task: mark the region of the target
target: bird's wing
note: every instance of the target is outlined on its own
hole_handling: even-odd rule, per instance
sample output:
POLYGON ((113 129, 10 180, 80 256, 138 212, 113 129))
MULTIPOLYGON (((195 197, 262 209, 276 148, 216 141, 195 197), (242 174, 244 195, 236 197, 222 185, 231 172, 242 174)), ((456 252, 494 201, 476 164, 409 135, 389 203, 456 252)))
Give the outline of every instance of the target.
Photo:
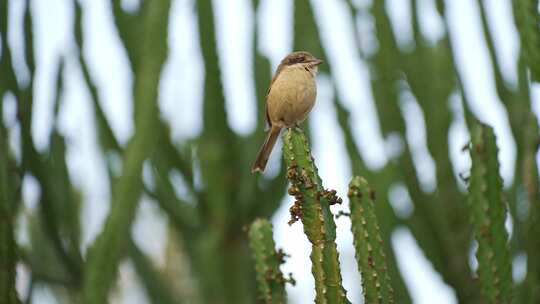
POLYGON ((266 103, 265 104, 265 126, 264 130, 266 131, 270 130, 272 125, 270 120, 269 118, 268 111, 268 107, 266 103))
POLYGON ((265 99, 265 129, 266 131, 270 129, 272 125, 268 112, 268 97, 275 81, 278 77, 283 69, 283 65, 280 64, 276 71, 276 72, 272 79, 268 88, 267 93, 265 99))

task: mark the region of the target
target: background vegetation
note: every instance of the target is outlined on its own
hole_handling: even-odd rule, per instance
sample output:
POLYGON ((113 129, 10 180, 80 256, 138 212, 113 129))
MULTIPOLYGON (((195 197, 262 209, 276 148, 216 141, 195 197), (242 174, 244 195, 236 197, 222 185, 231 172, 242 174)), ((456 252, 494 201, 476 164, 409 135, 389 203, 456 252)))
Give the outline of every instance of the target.
MULTIPOLYGON (((270 218, 278 207, 287 187, 286 166, 281 164, 278 175, 250 175, 250 163, 263 139, 263 102, 272 71, 269 61, 258 49, 258 30, 253 32, 252 54, 254 83, 256 87, 257 126, 251 134, 239 135, 229 125, 216 38, 215 1, 205 0, 192 1, 197 15, 200 48, 204 64, 203 128, 199 136, 180 142, 173 141, 157 102, 163 67, 171 51, 168 46, 171 0, 141 0, 138 8, 132 11, 124 10, 120 0, 111 0, 111 8, 118 35, 124 48, 133 78, 132 89, 134 132, 126 145, 117 140, 103 108, 102 95, 90 71, 90 64, 82 51, 87 39, 82 22, 85 11, 77 0, 72 1, 74 17, 73 34, 78 50, 75 57, 90 95, 100 150, 107 164, 109 184, 111 188, 110 209, 100 233, 87 250, 81 244, 81 206, 86 203, 71 176, 65 149, 70 145, 58 127, 58 114, 63 106, 61 97, 65 89, 62 75, 68 55, 60 59, 56 68, 53 125, 46 150, 37 149, 32 129, 37 71, 33 20, 30 1, 26 1, 23 24, 16 30, 8 19, 10 5, 19 0, 0 1, 1 56, 0 61, 0 212, 0 298, 6 303, 29 302, 35 286, 47 286, 60 303, 105 303, 111 291, 117 289, 119 263, 131 260, 151 303, 253 303, 257 300, 256 276, 245 228, 257 217, 270 218), (158 267, 132 240, 132 225, 142 196, 151 198, 167 215, 170 225, 167 254, 172 256, 164 267, 158 267), (36 208, 29 210, 23 202, 23 179, 33 177, 39 185, 39 202, 36 208), (7 35, 15 31, 22 38, 25 54, 14 54, 7 35), (16 291, 15 283, 23 270, 29 274, 27 295, 16 291), (176 192, 172 173, 178 174, 188 190, 184 196, 176 192), (5 119, 8 100, 15 100, 15 120, 5 119), (28 73, 26 81, 17 73, 18 58, 23 58, 28 73), (29 240, 21 243, 17 235, 22 226, 28 232, 29 240), (143 168, 151 172, 149 180, 142 177, 143 168)), ((383 0, 366 5, 343 0, 356 20, 370 20, 373 49, 368 53, 361 45, 363 36, 356 27, 355 53, 368 64, 371 87, 383 137, 407 137, 406 118, 402 113, 400 98, 405 92, 415 98, 424 115, 427 148, 435 164, 435 189, 423 188, 414 159, 416 152, 408 142, 381 167, 374 169, 366 164, 353 134, 357 123, 337 93, 333 101, 353 175, 363 176, 378 194, 373 206, 378 222, 389 276, 397 303, 410 303, 411 298, 396 263, 396 253, 391 246, 391 234, 398 226, 408 227, 425 255, 446 284, 452 287, 459 303, 497 302, 540 303, 540 200, 537 160, 539 137, 537 119, 532 110, 531 87, 540 80, 540 32, 537 0, 513 0, 511 4, 520 45, 515 84, 509 83, 502 68, 493 30, 486 15, 486 2, 478 0, 479 20, 488 51, 497 96, 506 111, 516 151, 513 179, 504 188, 500 179, 494 135, 475 121, 457 62, 446 7, 449 1, 435 0, 435 7, 444 27, 443 36, 434 43, 420 30, 418 0, 407 1, 411 8, 412 41, 403 47, 394 32, 383 0), (449 129, 456 116, 449 105, 449 99, 459 96, 473 142, 469 148, 473 162, 472 171, 456 176, 449 150, 449 129), (398 216, 387 200, 390 188, 399 181, 405 185, 415 209, 409 216, 398 216), (517 255, 527 256, 526 280, 513 284, 510 273, 510 259, 517 255), (468 261, 475 235, 478 245, 478 276, 497 265, 501 270, 479 280, 468 261), (508 241, 502 223, 508 216, 514 221, 508 241)), ((294 5, 294 50, 307 50, 328 62, 328 49, 322 47, 318 23, 311 3, 306 0, 295 0, 294 5)), ((338 78, 331 63, 323 66, 321 73, 329 76, 335 91, 338 78)), ((252 0, 249 7, 255 12, 260 8, 260 1, 252 0)), ((306 126, 307 130, 318 122, 311 120, 306 126)), ((347 293, 360 293, 360 287, 347 293)))

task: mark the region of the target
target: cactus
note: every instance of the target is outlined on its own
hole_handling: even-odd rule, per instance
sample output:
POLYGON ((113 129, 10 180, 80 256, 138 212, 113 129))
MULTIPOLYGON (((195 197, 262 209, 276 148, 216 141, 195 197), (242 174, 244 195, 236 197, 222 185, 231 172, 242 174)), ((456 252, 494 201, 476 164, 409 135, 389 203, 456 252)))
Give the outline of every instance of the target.
POLYGON ((251 225, 248 231, 251 249, 255 263, 255 267, 259 292, 261 296, 261 300, 265 303, 269 304, 276 303, 285 303, 285 279, 279 267, 283 262, 284 254, 280 251, 275 251, 275 245, 272 234, 272 226, 267 220, 261 219, 256 219, 251 225))
POLYGON ((157 93, 157 86, 162 65, 166 57, 167 51, 165 40, 168 22, 164 22, 160 19, 169 11, 170 1, 165 1, 147 3, 144 20, 147 25, 142 37, 146 42, 140 50, 143 54, 158 50, 160 55, 155 57, 149 56, 138 64, 139 73, 135 79, 136 127, 136 134, 126 149, 123 166, 124 170, 114 189, 114 202, 105 224, 105 228, 99 236, 89 254, 86 279, 84 283, 83 298, 84 303, 106 303, 109 288, 114 280, 118 263, 121 257, 123 247, 127 245, 124 237, 128 232, 136 210, 142 186, 141 174, 143 161, 149 156, 155 139, 155 129, 158 113, 156 101, 157 93), (147 90, 149 86, 154 90, 147 90))
POLYGON ((381 238, 374 207, 375 193, 368 185, 366 180, 360 177, 354 177, 349 186, 349 191, 348 195, 350 202, 352 229, 359 271, 362 273, 362 281, 365 303, 393 303, 393 291, 387 269, 386 261, 381 238))
MULTIPOLYGON (((261 52, 260 20, 255 19, 246 61, 251 61, 257 120, 249 135, 233 131, 225 99, 223 70, 216 19, 215 0, 192 1, 199 38, 184 42, 199 44, 204 67, 202 106, 202 131, 192 138, 176 142, 156 105, 164 67, 167 55, 168 30, 172 16, 169 1, 136 1, 140 6, 128 12, 122 0, 110 0, 111 17, 133 78, 134 133, 127 146, 118 141, 108 120, 101 79, 95 69, 108 69, 87 58, 88 33, 97 29, 92 26, 83 29, 83 18, 89 6, 76 0, 62 2, 74 8, 73 47, 61 49, 53 69, 44 68, 40 44, 34 44, 34 10, 43 9, 26 1, 0 1, 0 266, 0 298, 7 303, 29 302, 36 285, 52 293, 58 302, 105 303, 117 277, 116 273, 121 259, 130 259, 152 303, 255 303, 258 284, 264 302, 285 302, 284 279, 277 268, 282 253, 275 253, 269 225, 260 219, 250 228, 264 232, 263 242, 269 259, 248 258, 263 247, 253 245, 242 229, 256 218, 269 218, 277 210, 289 181, 296 201, 291 207, 291 224, 300 220, 311 244, 317 303, 346 303, 335 242, 336 229, 330 205, 341 201, 334 190, 325 190, 310 154, 306 138, 316 135, 308 131, 315 121, 308 119, 306 135, 296 129, 285 132, 285 162, 276 174, 251 175, 247 168, 262 139, 264 122, 264 98, 271 76, 270 60, 261 52), (71 156, 74 150, 60 119, 68 109, 62 102, 72 86, 61 81, 79 66, 92 108, 83 121, 94 120, 99 151, 109 169, 105 182, 112 191, 111 207, 102 231, 86 253, 80 250, 83 228, 79 217, 89 193, 80 193, 71 156), (163 279, 161 270, 132 243, 131 230, 140 195, 146 195, 166 215, 173 237, 168 240, 183 258, 168 269, 174 282, 163 279), (35 121, 42 117, 34 103, 41 87, 53 85, 51 131, 45 148, 36 146, 35 121), (23 195, 25 178, 35 180, 41 189, 36 209, 30 211, 23 195), (28 294, 17 294, 20 278, 15 278, 19 269, 29 269, 28 294), (141 169, 143 162, 152 174, 150 185, 141 181, 141 169), (260 281, 262 268, 273 267, 271 280, 260 281), (22 3, 20 17, 8 18, 8 11, 22 3), (38 71, 54 71, 42 79, 56 79, 55 83, 37 80, 38 71), (20 232, 28 231, 29 242, 19 242, 20 232), (109 156, 119 156, 122 173, 115 176, 117 159, 109 156), (8 41, 8 33, 19 33, 17 43, 8 41), (178 179, 183 183, 184 193, 177 192, 178 179), (170 286, 183 286, 182 293, 170 286)), ((540 40, 538 0, 505 0, 512 8, 520 45, 517 65, 502 65, 493 18, 488 18, 488 1, 475 1, 481 38, 494 77, 489 77, 506 112, 516 151, 513 179, 504 189, 498 176, 497 153, 492 130, 475 122, 468 90, 474 90, 474 83, 467 83, 455 54, 460 54, 450 36, 459 34, 451 24, 453 14, 446 12, 447 1, 435 0, 436 6, 429 8, 417 0, 405 1, 410 7, 411 42, 406 45, 399 43, 387 1, 371 1, 369 5, 350 0, 342 8, 353 16, 351 53, 357 56, 369 85, 361 84, 373 98, 382 139, 402 139, 401 150, 386 154, 388 161, 377 168, 366 162, 357 138, 356 104, 361 98, 344 92, 334 54, 322 41, 320 1, 298 0, 294 2, 292 47, 296 50, 306 50, 328 62, 319 69, 321 77, 332 80, 333 104, 353 175, 349 197, 355 249, 366 303, 412 303, 406 287, 390 241, 396 227, 408 228, 425 256, 444 282, 454 290, 458 303, 509 302, 540 303, 540 196, 537 158, 539 138, 538 120, 532 109, 531 84, 540 81, 540 40), (404 93, 422 109, 427 151, 435 164, 433 189, 425 190, 420 180, 415 147, 405 140, 411 130, 400 106, 404 93), (468 193, 463 191, 456 175, 466 176, 468 172, 456 172, 450 157, 448 129, 464 115, 474 143, 470 152, 473 160, 468 193), (414 209, 409 215, 398 214, 384 198, 396 183, 405 186, 414 209), (511 282, 510 260, 517 255, 526 255, 527 271, 523 282, 511 282), (439 37, 428 37, 421 19, 425 9, 435 9, 430 16, 443 20, 439 37), (478 243, 478 279, 467 262, 473 235, 478 243), (447 102, 457 96, 463 100, 464 113, 449 110, 447 102), (513 235, 507 236, 502 224, 508 212, 513 221, 513 235), (376 203, 370 197, 367 182, 384 199, 376 203), (516 71, 517 79, 505 75, 516 71)), ((245 3, 256 17, 262 1, 254 0, 245 3)), ((191 105, 192 100, 178 95, 178 103, 191 105)), ((42 31, 37 31, 37 41, 43 41, 42 31)), ((346 293, 359 292, 361 286, 346 293)))
MULTIPOLYGON (((472 137, 470 150, 472 165, 469 182, 469 205, 471 210, 474 233, 478 243, 477 258, 479 263, 478 274, 483 297, 489 302, 498 303, 510 303, 512 298, 511 266, 509 257, 508 238, 504 225, 507 208, 502 193, 503 189, 499 171, 495 138, 492 129, 476 122, 471 128, 472 137)), ((291 215, 290 225, 301 219, 304 226, 304 231, 312 246, 311 260, 316 292, 315 303, 346 303, 345 291, 342 286, 337 251, 335 245, 335 226, 330 208, 331 204, 342 203, 334 190, 324 190, 310 151, 309 145, 302 131, 297 128, 287 130, 283 136, 284 142, 284 156, 287 167, 287 178, 290 182, 289 194, 296 199, 290 209, 291 215)), ((365 303, 393 303, 393 289, 387 266, 384 249, 374 203, 374 193, 364 178, 354 177, 349 186, 350 214, 358 267, 362 275, 362 284, 365 303)), ((270 288, 260 288, 263 295, 268 295, 270 288)), ((252 246, 255 256, 259 252, 252 246)), ((259 269, 260 276, 265 272, 259 269)))
POLYGON ((296 201, 291 209, 291 224, 298 219, 302 221, 305 233, 312 246, 312 251, 310 256, 312 263, 312 270, 315 280, 316 295, 315 303, 348 303, 345 292, 342 286, 342 280, 339 267, 339 263, 335 240, 336 236, 336 227, 330 208, 330 204, 341 203, 341 199, 335 196, 335 191, 325 191, 310 152, 310 148, 303 132, 299 129, 288 129, 283 136, 284 142, 283 149, 285 161, 287 168, 287 177, 290 182, 289 194, 295 197, 296 201))
POLYGON ((185 302, 178 300, 178 298, 167 282, 164 281, 164 279, 158 272, 152 264, 151 260, 137 247, 133 240, 128 240, 128 251, 132 261, 137 271, 140 275, 142 282, 145 286, 148 296, 152 303, 156 304, 160 303, 165 304, 174 304, 172 303, 180 304, 185 302))
MULTIPOLYGON (((15 275, 17 258, 13 225, 14 225, 13 208, 12 204, 13 200, 13 195, 8 189, 13 189, 11 184, 8 179, 9 173, 6 165, 8 161, 5 137, 3 136, 4 130, 0 130, 0 157, 4 158, 0 160, 0 169, 0 218, 2 218, 0 225, 0 266, 3 270, 0 276, 0 298, 4 299, 8 304, 19 303, 18 296, 15 287, 15 275)), ((5 129, 1 125, 0 129, 5 129)))
POLYGON ((525 61, 531 72, 531 76, 535 81, 540 82, 540 30, 538 26, 540 19, 538 12, 539 0, 515 0, 517 1, 512 1, 513 11, 521 42, 523 46, 523 56, 525 61))
POLYGON ((506 203, 503 198, 502 187, 502 180, 499 175, 499 166, 497 156, 497 148, 493 131, 490 127, 477 123, 471 129, 471 143, 470 152, 472 163, 469 185, 469 202, 472 213, 472 219, 475 237, 478 243, 478 249, 476 253, 479 265, 478 274, 483 295, 489 303, 510 303, 512 290, 511 267, 507 245, 508 237, 504 224, 507 211, 506 203))
POLYGON ((527 127, 525 133, 525 154, 523 164, 523 178, 530 208, 529 215, 525 224, 525 229, 528 242, 525 249, 528 255, 526 284, 524 284, 525 292, 522 293, 528 296, 521 302, 532 303, 540 301, 540 258, 537 253, 540 251, 540 241, 538 237, 540 230, 540 190, 539 192, 540 181, 538 171, 533 169, 537 167, 536 155, 540 141, 538 136, 539 130, 538 124, 533 114, 530 113, 526 123, 527 127))
MULTIPOLYGON (((0 267, 3 271, 0 275, 0 298, 4 299, 5 303, 10 304, 20 303, 15 288, 15 279, 17 258, 14 231, 14 204, 15 188, 12 175, 9 169, 9 165, 12 165, 13 161, 8 149, 8 144, 6 135, 7 131, 3 123, 0 121, 0 220, 0 267)), ((3 112, 0 106, 0 117, 2 117, 3 112)))
MULTIPOLYGON (((9 152, 8 131, 5 125, 3 119, 0 119, 0 267, 3 271, 0 275, 0 298, 8 304, 20 303, 18 295, 15 288, 17 255, 17 249, 15 241, 15 231, 14 227, 15 219, 15 198, 17 194, 15 190, 17 187, 15 183, 16 177, 10 169, 14 163, 13 155, 9 152)), ((7 1, 3 1, 0 5, 0 42, 5 46, 7 42, 7 32, 8 6, 7 1)), ((9 87, 8 82, 13 86, 14 79, 9 80, 5 79, 14 74, 5 72, 1 68, 0 85, 0 98, 9 87)), ((6 67, 10 66, 8 56, 3 54, 0 58, 0 67, 6 67)), ((0 117, 4 117, 4 108, 0 105, 0 117)), ((10 55, 9 51, 2 51, 10 55)))
MULTIPOLYGON (((311 258, 316 294, 315 303, 350 303, 343 288, 336 243, 336 226, 329 206, 342 203, 335 190, 325 190, 311 154, 309 145, 303 131, 298 128, 288 128, 283 135, 283 155, 287 168, 286 176, 290 183, 288 193, 296 199, 290 209, 291 217, 289 226, 300 220, 304 227, 304 232, 312 245, 311 258)), ((374 209, 373 194, 364 179, 357 177, 351 181, 349 193, 351 204, 351 218, 358 266, 362 276, 365 303, 393 303, 393 290, 388 272, 383 245, 374 209)), ((249 232, 252 252, 255 258, 261 297, 268 303, 274 303, 274 296, 276 292, 281 296, 283 278, 274 259, 274 243, 271 239, 271 231, 270 224, 264 221, 258 220, 253 223, 249 232), (275 280, 282 285, 276 286, 275 280), (269 281, 268 272, 271 276, 269 281)))

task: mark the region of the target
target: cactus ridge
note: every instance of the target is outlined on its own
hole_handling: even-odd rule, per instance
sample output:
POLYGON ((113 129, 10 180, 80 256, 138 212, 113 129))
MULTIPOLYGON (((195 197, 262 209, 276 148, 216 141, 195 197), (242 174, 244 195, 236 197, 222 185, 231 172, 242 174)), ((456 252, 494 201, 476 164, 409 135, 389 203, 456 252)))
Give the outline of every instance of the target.
POLYGON ((285 161, 287 166, 287 178, 291 184, 288 193, 296 199, 291 209, 291 224, 298 220, 302 221, 305 233, 312 246, 312 251, 310 256, 312 263, 312 272, 315 279, 316 303, 349 303, 346 297, 346 293, 342 285, 342 280, 339 265, 339 257, 335 241, 336 237, 336 227, 330 207, 331 204, 341 203, 341 199, 336 194, 335 190, 324 190, 321 179, 319 175, 306 138, 302 130, 297 128, 288 130, 283 134, 284 144, 283 148, 285 161))
POLYGON ((482 292, 489 302, 498 303, 507 303, 511 301, 512 284, 511 275, 511 267, 507 243, 508 237, 504 224, 507 210, 506 203, 503 197, 502 188, 502 180, 499 174, 499 166, 497 156, 497 149, 495 136, 491 127, 478 123, 472 128, 472 146, 470 152, 472 163, 469 187, 469 204, 472 211, 472 222, 476 239, 478 243, 478 248, 476 255, 479 264, 478 273, 482 292))
POLYGON ((278 267, 284 262, 285 255, 282 250, 275 251, 275 243, 272 236, 272 226, 267 220, 261 219, 257 219, 251 225, 248 232, 249 242, 255 264, 256 276, 260 298, 262 302, 270 304, 276 303, 285 303, 285 291, 284 287, 286 280, 278 267))
POLYGON ((349 185, 349 189, 348 194, 350 202, 351 216, 353 239, 359 270, 362 276, 362 283, 363 291, 366 303, 394 303, 392 289, 385 256, 382 245, 382 239, 380 234, 380 230, 375 213, 374 198, 375 200, 375 193, 369 186, 365 179, 357 176, 353 178, 349 185))

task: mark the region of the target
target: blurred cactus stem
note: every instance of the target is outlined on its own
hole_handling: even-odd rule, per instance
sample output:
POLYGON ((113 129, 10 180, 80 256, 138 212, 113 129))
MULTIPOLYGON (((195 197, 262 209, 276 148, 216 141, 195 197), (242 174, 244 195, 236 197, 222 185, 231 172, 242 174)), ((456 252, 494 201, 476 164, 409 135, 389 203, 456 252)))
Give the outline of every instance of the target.
POLYGON ((256 276, 258 287, 262 302, 269 304, 286 302, 285 289, 285 279, 279 267, 283 262, 284 255, 281 251, 276 252, 275 247, 275 243, 273 239, 273 233, 272 226, 268 220, 260 219, 256 219, 251 225, 248 232, 250 246, 255 263, 256 276))
POLYGON ((540 82, 540 30, 538 26, 540 19, 538 12, 539 0, 518 0, 512 2, 515 23, 518 30, 522 47, 523 57, 531 73, 531 78, 535 81, 540 82))
MULTIPOLYGON (((16 277, 16 266, 18 258, 17 251, 17 247, 15 241, 13 202, 14 191, 10 190, 14 188, 10 178, 8 164, 8 156, 7 131, 0 122, 0 265, 1 269, 0 276, 0 303, 12 304, 13 303, 20 303, 15 285, 16 277)), ((0 110, 1 115, 3 110, 0 110)))
POLYGON ((389 275, 381 237, 375 212, 374 199, 374 192, 369 186, 365 179, 359 176, 353 178, 349 185, 349 190, 348 194, 350 202, 352 229, 354 244, 359 271, 361 272, 363 290, 365 303, 394 303, 393 296, 393 291, 389 275))
POLYGON ((508 236, 504 226, 507 210, 506 204, 503 199, 503 187, 502 180, 499 174, 499 166, 497 155, 496 139, 492 128, 477 122, 471 129, 471 138, 472 144, 469 150, 472 162, 469 184, 469 204, 471 209, 475 237, 478 243, 478 248, 476 255, 478 262, 478 273, 482 293, 487 303, 511 303, 512 286, 511 267, 508 247, 507 249, 508 236))
POLYGON ((312 272, 314 276, 316 293, 315 303, 349 303, 346 297, 346 293, 342 285, 342 280, 340 272, 338 254, 335 241, 336 235, 336 227, 330 208, 331 204, 340 203, 342 199, 335 197, 335 191, 325 191, 312 158, 307 140, 302 130, 298 128, 291 128, 284 132, 284 144, 283 148, 285 161, 287 168, 287 177, 291 183, 289 194, 295 197, 295 202, 291 209, 291 224, 298 220, 302 220, 304 231, 312 245, 311 259, 312 263, 312 272))
POLYGON ((146 1, 142 10, 140 29, 141 34, 138 38, 141 46, 138 50, 141 57, 137 64, 134 80, 135 132, 124 151, 122 167, 122 174, 114 184, 110 211, 104 224, 104 228, 89 250, 86 266, 85 280, 82 293, 82 303, 91 304, 98 304, 107 303, 109 291, 116 280, 118 266, 124 254, 131 228, 137 209, 142 187, 141 175, 143 163, 151 154, 157 143, 157 127, 159 119, 159 111, 157 103, 159 79, 162 67, 167 57, 168 49, 166 42, 170 1, 146 1))

